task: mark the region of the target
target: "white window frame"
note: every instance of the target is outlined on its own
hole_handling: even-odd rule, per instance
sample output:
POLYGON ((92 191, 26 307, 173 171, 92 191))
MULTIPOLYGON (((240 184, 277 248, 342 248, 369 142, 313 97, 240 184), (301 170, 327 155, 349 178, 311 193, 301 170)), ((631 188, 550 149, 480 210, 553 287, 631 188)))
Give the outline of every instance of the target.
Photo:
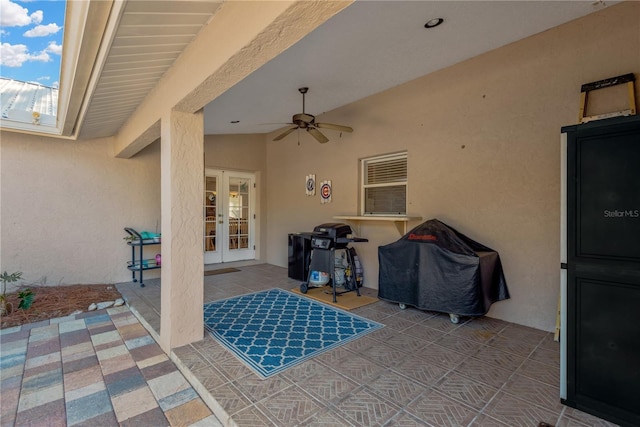
POLYGON ((383 216, 387 217, 392 216, 396 216, 401 217, 406 216, 407 212, 408 188, 408 156, 406 151, 404 152, 373 156, 360 159, 360 169, 361 173, 360 178, 360 216, 383 216), (405 188, 405 201, 404 212, 393 213, 385 212, 365 212, 366 203, 365 196, 367 188, 375 188, 395 186, 402 186, 403 184, 405 188), (379 163, 392 160, 395 161, 403 158, 407 163, 407 176, 405 181, 396 181, 387 183, 367 184, 367 172, 368 164, 375 163, 379 163))

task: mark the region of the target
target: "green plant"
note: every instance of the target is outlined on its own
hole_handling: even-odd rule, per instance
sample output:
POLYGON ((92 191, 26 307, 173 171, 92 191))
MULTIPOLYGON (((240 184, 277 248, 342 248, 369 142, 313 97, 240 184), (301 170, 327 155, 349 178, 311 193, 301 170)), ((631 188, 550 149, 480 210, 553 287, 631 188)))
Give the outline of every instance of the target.
POLYGON ((0 298, 0 315, 5 315, 7 312, 7 306, 5 294, 6 292, 6 287, 8 283, 12 283, 17 281, 22 277, 22 272, 15 272, 11 274, 7 273, 5 270, 0 276, 0 280, 2 283, 0 298))
POLYGON ((23 291, 19 292, 18 296, 20 300, 18 307, 19 308, 26 309, 24 310, 29 309, 32 304, 34 299, 34 295, 32 291, 28 288, 23 291))

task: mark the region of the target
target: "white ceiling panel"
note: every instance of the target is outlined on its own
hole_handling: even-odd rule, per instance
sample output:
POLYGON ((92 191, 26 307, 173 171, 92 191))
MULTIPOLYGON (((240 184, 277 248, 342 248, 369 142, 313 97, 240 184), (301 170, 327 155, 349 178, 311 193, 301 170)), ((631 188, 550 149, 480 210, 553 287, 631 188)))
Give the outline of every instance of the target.
POLYGON ((99 79, 94 91, 79 136, 86 138, 94 138, 114 135, 121 127, 158 82, 200 30, 211 18, 221 3, 217 1, 156 1, 130 0, 126 4, 99 79))

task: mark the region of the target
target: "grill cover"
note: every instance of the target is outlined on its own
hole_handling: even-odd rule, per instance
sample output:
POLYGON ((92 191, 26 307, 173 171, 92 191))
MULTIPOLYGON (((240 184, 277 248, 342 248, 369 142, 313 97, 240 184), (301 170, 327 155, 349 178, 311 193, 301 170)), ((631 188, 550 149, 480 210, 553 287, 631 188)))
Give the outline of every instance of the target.
POLYGON ((418 226, 397 241, 379 248, 379 298, 389 301, 414 306, 422 310, 436 311, 466 316, 481 316, 487 313, 492 303, 510 298, 498 253, 490 248, 476 242, 436 219, 432 219, 418 226))

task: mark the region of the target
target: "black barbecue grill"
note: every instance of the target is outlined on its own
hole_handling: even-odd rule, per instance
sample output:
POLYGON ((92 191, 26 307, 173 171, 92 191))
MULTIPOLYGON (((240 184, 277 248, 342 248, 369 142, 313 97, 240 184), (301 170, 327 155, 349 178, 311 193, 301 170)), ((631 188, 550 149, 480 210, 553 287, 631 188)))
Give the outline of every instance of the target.
POLYGON ((311 236, 311 244, 313 249, 322 249, 326 250, 331 249, 343 249, 347 247, 348 243, 356 241, 367 241, 367 239, 359 239, 351 237, 352 231, 349 225, 338 223, 327 223, 316 226, 311 236))
MULTIPOLYGON (((354 242, 368 242, 368 239, 355 237, 352 236, 352 230, 349 225, 341 223, 326 223, 314 227, 313 233, 300 233, 310 238, 312 251, 307 282, 302 283, 300 287, 302 293, 306 293, 310 284, 311 276, 314 271, 329 273, 333 294, 333 302, 336 302, 336 296, 341 293, 336 292, 335 270, 335 249, 346 249, 348 244, 354 242)), ((358 296, 360 295, 358 286, 354 286, 358 296)), ((356 271, 354 266, 351 271, 356 271)))

